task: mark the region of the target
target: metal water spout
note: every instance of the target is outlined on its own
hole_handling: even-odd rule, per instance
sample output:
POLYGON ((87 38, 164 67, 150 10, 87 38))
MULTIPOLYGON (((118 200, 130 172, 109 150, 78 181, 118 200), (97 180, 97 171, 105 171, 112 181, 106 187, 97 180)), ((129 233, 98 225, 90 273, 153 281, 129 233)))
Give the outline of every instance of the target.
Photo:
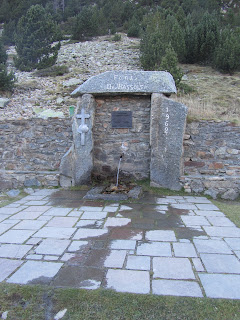
POLYGON ((122 153, 120 156, 120 157, 118 165, 117 178, 116 188, 117 187, 118 187, 119 176, 120 166, 123 155, 122 153))

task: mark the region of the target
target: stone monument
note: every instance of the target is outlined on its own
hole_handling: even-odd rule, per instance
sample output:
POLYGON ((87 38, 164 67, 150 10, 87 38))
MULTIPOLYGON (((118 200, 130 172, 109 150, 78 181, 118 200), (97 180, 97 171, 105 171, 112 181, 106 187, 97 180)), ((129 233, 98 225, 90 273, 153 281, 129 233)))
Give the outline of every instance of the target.
POLYGON ((152 186, 161 187, 177 190, 181 188, 179 180, 182 173, 183 138, 187 113, 187 107, 168 98, 172 93, 176 93, 176 86, 170 73, 161 71, 109 71, 92 77, 73 91, 72 96, 79 96, 76 110, 72 120, 73 140, 72 146, 62 159, 60 167, 60 186, 67 187, 90 183, 92 175, 107 176, 115 175, 119 157, 123 155, 122 168, 123 173, 136 179, 149 178, 152 186))

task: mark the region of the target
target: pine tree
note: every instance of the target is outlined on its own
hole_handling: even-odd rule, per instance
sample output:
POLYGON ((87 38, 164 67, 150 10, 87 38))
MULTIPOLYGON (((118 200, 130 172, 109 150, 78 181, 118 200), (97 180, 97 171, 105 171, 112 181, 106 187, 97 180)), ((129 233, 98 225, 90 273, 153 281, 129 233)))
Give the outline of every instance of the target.
POLYGON ((240 58, 239 60, 240 54, 240 28, 237 28, 234 30, 230 28, 226 28, 221 32, 219 44, 215 51, 214 56, 215 56, 214 61, 214 65, 218 70, 232 74, 235 71, 240 69, 240 58))
POLYGON ((210 15, 207 11, 203 16, 200 22, 196 28, 195 33, 194 50, 195 48, 195 62, 211 62, 213 58, 213 54, 218 43, 219 37, 219 33, 220 25, 218 17, 215 13, 211 14, 210 15))
POLYGON ((60 45, 52 46, 52 42, 55 40, 56 30, 56 26, 52 18, 46 11, 43 7, 39 5, 35 5, 30 8, 25 15, 19 21, 17 27, 15 39, 16 45, 16 49, 18 56, 15 62, 16 66, 21 70, 25 71, 29 71, 36 68, 40 69, 51 66, 55 63, 57 58, 58 52, 60 45))
POLYGON ((7 59, 7 55, 4 47, 0 38, 0 89, 1 91, 5 91, 12 90, 13 87, 15 82, 15 77, 13 73, 12 72, 8 73, 6 63, 7 59))
POLYGON ((173 16, 168 15, 166 19, 166 24, 169 31, 169 34, 168 43, 172 42, 171 43, 174 50, 177 55, 179 61, 182 62, 184 61, 186 50, 185 38, 185 34, 184 30, 180 25, 175 17, 173 16))
POLYGON ((161 65, 160 63, 159 70, 161 70, 168 71, 173 77, 175 81, 176 86, 178 87, 181 81, 183 74, 181 70, 178 66, 178 62, 177 55, 170 43, 168 47, 167 47, 165 55, 162 58, 161 65))
POLYGON ((7 54, 2 42, 1 37, 0 40, 0 64, 5 64, 7 60, 7 54))

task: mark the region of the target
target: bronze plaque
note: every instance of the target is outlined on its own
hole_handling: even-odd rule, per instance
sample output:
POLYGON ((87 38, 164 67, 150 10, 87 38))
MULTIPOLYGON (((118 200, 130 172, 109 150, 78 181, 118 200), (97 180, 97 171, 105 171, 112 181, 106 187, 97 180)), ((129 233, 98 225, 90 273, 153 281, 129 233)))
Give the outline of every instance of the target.
POLYGON ((132 111, 113 111, 111 120, 112 128, 132 128, 132 111))

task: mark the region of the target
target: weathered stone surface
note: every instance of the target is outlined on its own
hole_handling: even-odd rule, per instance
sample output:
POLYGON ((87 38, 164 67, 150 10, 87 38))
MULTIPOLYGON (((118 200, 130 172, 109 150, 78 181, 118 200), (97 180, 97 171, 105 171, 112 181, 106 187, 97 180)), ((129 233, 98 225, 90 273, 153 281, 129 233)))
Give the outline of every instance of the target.
POLYGON ((184 161, 189 165, 184 167, 185 176, 180 178, 183 182, 184 188, 189 188, 191 192, 203 192, 215 198, 219 195, 221 196, 227 192, 227 198, 229 189, 233 189, 239 193, 240 187, 238 183, 240 176, 239 164, 240 158, 239 150, 240 132, 239 126, 233 126, 230 122, 226 121, 217 122, 211 121, 200 121, 187 124, 186 130, 186 134, 191 137, 191 144, 184 143, 184 161), (195 186, 199 184, 202 187, 198 190, 195 186), (193 165, 202 163, 202 167, 195 165, 193 165))
POLYGON ((180 190, 181 186, 179 179, 182 173, 182 163, 183 141, 187 111, 187 107, 166 98, 162 94, 153 93, 152 98, 150 133, 151 154, 150 173, 151 186, 156 186, 163 187, 175 190, 180 190))
POLYGON ((83 82, 81 81, 83 80, 76 78, 71 78, 71 79, 64 81, 63 82, 63 86, 65 87, 69 87, 78 85, 83 82))
POLYGON ((35 261, 27 261, 20 269, 11 276, 7 282, 12 283, 25 284, 33 282, 34 283, 49 283, 51 279, 55 276, 62 266, 64 264, 60 263, 45 262, 35 261))
POLYGON ((162 295, 186 296, 193 297, 203 297, 201 290, 199 286, 196 282, 185 281, 179 280, 181 281, 175 280, 153 280, 152 285, 153 294, 162 295))
POLYGON ((18 196, 20 192, 20 190, 16 189, 17 190, 13 189, 7 192, 7 194, 8 196, 13 198, 18 196))
POLYGON ((222 199, 231 200, 236 200, 238 198, 239 194, 239 192, 233 189, 231 189, 227 191, 222 195, 221 196, 222 199))
POLYGON ((78 185, 90 183, 91 179, 91 175, 93 166, 93 145, 92 130, 94 122, 95 101, 92 95, 87 94, 82 96, 78 103, 74 118, 73 119, 72 129, 73 133, 73 144, 69 151, 65 155, 60 166, 61 176, 61 180, 62 186, 68 187, 71 183, 73 186, 78 185), (81 121, 80 117, 83 111, 87 117, 82 120, 81 121), (80 127, 84 125, 84 130, 86 129, 85 133, 80 133, 80 127))
POLYGON ((154 92, 171 94, 172 93, 176 93, 176 89, 174 81, 172 76, 170 73, 162 71, 108 71, 99 75, 92 77, 72 92, 73 96, 77 95, 81 95, 85 93, 98 94, 123 93, 152 93, 154 92))
POLYGON ((97 106, 95 112, 95 124, 93 129, 94 147, 93 153, 94 157, 94 161, 93 176, 97 179, 105 180, 110 178, 116 180, 118 166, 120 155, 122 155, 119 177, 120 180, 129 179, 129 177, 139 180, 149 178, 150 164, 150 117, 151 101, 150 96, 133 96, 116 95, 118 96, 96 97, 97 106), (132 128, 120 128, 118 129, 112 128, 112 111, 132 111, 132 128))
POLYGON ((119 292, 126 292, 142 294, 146 294, 150 292, 150 277, 148 272, 146 271, 124 270, 117 270, 109 269, 106 276, 107 284, 107 288, 111 289, 116 290, 119 292))
POLYGON ((9 99, 0 97, 0 108, 5 108, 8 104, 10 101, 9 99))
POLYGON ((240 293, 239 289, 240 285, 240 276, 238 275, 216 274, 207 274, 203 273, 205 274, 199 274, 200 279, 202 283, 204 289, 208 298, 214 298, 235 299, 240 299, 240 293))

